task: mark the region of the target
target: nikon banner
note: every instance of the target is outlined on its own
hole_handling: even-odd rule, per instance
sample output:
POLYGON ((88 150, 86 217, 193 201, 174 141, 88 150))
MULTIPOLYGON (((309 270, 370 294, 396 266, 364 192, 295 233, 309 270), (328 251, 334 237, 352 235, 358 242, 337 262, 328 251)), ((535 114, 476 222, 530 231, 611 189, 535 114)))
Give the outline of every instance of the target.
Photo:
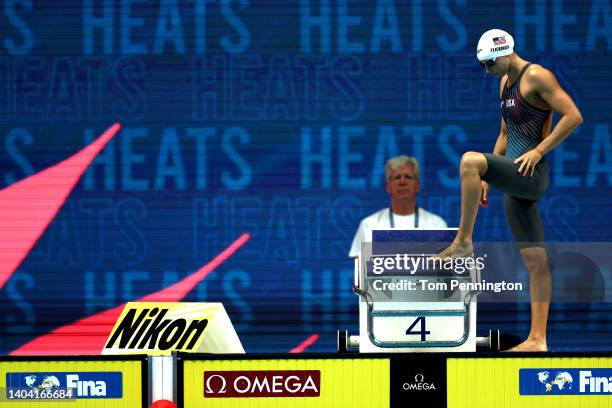
POLYGON ((457 353, 451 354, 369 355, 357 354, 288 356, 284 355, 246 356, 215 356, 180 353, 178 357, 178 398, 180 406, 187 408, 202 407, 391 407, 424 406, 434 408, 463 408, 504 406, 521 407, 612 407, 612 353, 571 354, 567 353, 489 354, 457 353))
POLYGON ((148 383, 147 358, 143 356, 124 356, 120 357, 102 356, 90 356, 86 357, 0 357, 0 406, 17 408, 52 407, 62 406, 76 408, 98 407, 113 408, 124 408, 148 407, 147 390, 148 383))
POLYGON ((130 302, 124 308, 111 333, 104 347, 102 354, 133 354, 170 355, 173 350, 194 352, 239 353, 245 352, 227 314, 221 303, 184 303, 162 302, 130 302))

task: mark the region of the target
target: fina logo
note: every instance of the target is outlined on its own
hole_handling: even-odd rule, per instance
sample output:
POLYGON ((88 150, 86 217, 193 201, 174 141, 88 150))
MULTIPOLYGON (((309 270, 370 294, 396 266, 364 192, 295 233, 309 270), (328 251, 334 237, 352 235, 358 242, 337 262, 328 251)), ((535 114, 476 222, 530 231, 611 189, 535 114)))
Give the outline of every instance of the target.
POLYGON ((593 395, 612 394, 612 369, 521 369, 519 375, 521 395, 593 395))
POLYGON ((419 373, 415 375, 413 384, 407 382, 403 384, 402 388, 406 391, 427 391, 436 390, 435 384, 426 382, 423 374, 419 373))
POLYGON ((57 377, 53 375, 47 375, 43 377, 41 383, 37 384, 39 377, 34 374, 25 376, 25 380, 27 387, 32 388, 44 388, 42 389, 55 388, 60 387, 60 383, 57 377))
POLYGON ((77 395, 78 397, 88 396, 103 397, 107 395, 107 389, 105 381, 81 381, 78 374, 67 374, 66 377, 66 388, 71 388, 76 389, 77 395))
POLYGON ((63 389, 72 389, 77 398, 122 398, 122 372, 63 372, 30 372, 28 373, 6 373, 6 379, 7 387, 22 387, 46 389, 62 388, 63 389))

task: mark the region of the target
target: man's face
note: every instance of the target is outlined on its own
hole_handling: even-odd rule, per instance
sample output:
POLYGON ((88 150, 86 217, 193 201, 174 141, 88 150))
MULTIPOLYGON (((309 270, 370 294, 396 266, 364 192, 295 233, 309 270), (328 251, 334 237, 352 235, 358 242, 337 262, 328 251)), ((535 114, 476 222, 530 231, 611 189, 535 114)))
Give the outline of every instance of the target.
POLYGON ((386 182, 387 190, 390 195, 392 200, 401 199, 414 199, 420 187, 419 181, 416 176, 414 167, 411 163, 407 165, 396 169, 391 172, 389 177, 386 182))

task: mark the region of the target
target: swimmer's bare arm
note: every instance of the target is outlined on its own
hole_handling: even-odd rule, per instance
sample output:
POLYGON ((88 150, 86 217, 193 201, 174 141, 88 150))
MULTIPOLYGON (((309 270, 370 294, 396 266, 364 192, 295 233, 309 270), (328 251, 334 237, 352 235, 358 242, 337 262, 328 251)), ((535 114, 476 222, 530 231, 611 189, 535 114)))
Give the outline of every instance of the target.
MULTIPOLYGON (((500 132, 497 139, 493 150, 493 154, 501 156, 505 155, 507 146, 507 126, 504 118, 502 116, 501 123, 500 132)), ((481 186, 482 188, 480 200, 480 205, 485 208, 488 207, 488 196, 489 186, 487 182, 481 180, 481 186)), ((505 75, 500 82, 500 97, 506 80, 505 75)))
POLYGON ((552 73, 544 68, 540 68, 534 71, 527 77, 530 84, 540 97, 551 107, 553 111, 563 115, 553 130, 536 148, 543 154, 546 154, 558 145, 574 131, 583 121, 582 116, 571 97, 563 90, 552 73))
POLYGON ((501 156, 505 155, 507 146, 507 127, 505 119, 502 116, 501 123, 501 129, 494 147, 493 154, 501 156))
POLYGON ((535 148, 516 159, 515 163, 522 163, 519 167, 518 171, 524 175, 529 174, 533 175, 535 169, 535 165, 541 160, 542 156, 552 150, 573 132, 583 121, 582 115, 571 98, 561 87, 553 74, 549 71, 541 67, 537 67, 537 69, 531 69, 526 76, 527 81, 530 87, 536 92, 538 96, 550 106, 553 111, 563 115, 550 134, 543 139, 535 148))
MULTIPOLYGON (((501 121, 501 125, 500 132, 497 139, 493 150, 493 154, 496 155, 501 156, 505 155, 507 146, 507 126, 504 118, 502 117, 501 121)), ((489 207, 488 206, 488 196, 489 186, 487 182, 481 180, 481 189, 480 205, 485 208, 489 207)))

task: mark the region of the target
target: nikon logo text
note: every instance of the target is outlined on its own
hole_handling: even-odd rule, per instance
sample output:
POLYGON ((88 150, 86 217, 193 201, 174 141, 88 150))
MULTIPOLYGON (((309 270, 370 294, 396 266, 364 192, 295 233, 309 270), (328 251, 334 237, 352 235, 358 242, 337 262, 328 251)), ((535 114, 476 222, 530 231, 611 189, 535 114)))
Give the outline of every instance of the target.
POLYGON ((204 371, 204 397, 209 398, 262 397, 320 397, 320 370, 301 370, 298 371, 204 371))
POLYGON ((136 350, 147 350, 192 349, 197 343, 208 323, 208 319, 193 319, 188 322, 185 318, 164 318, 170 309, 165 308, 139 309, 130 309, 124 316, 115 329, 107 343, 105 349, 114 348, 136 350), (118 342, 118 346, 114 345, 118 342))

